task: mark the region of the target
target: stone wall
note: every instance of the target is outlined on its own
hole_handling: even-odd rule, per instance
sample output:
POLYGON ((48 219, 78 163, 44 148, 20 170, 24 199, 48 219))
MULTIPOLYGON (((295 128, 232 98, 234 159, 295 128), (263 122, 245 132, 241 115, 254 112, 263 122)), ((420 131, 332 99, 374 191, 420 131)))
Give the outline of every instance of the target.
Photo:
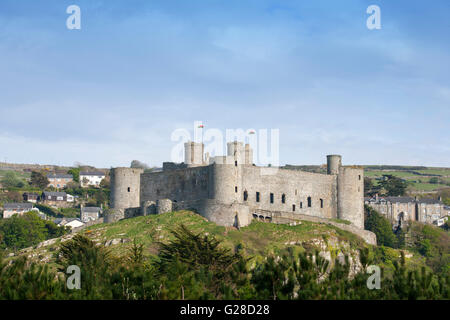
POLYGON ((158 172, 143 173, 141 177, 141 193, 140 198, 142 203, 146 201, 155 201, 159 199, 170 199, 173 201, 177 201, 203 199, 208 198, 209 167, 204 166, 202 167, 194 167, 181 170, 173 170, 158 172))

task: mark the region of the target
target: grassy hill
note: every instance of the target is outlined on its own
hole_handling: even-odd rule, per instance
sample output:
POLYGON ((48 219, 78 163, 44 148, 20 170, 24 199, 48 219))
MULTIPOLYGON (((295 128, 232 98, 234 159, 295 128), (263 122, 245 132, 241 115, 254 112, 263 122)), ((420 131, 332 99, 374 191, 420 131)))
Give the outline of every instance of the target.
MULTIPOLYGON (((114 256, 121 257, 128 255, 134 241, 144 246, 144 255, 151 259, 155 258, 158 252, 160 242, 167 242, 174 237, 170 231, 182 224, 195 233, 212 236, 221 241, 221 245, 232 250, 239 247, 245 255, 252 258, 251 263, 264 260, 269 254, 279 255, 289 247, 296 252, 319 250, 326 256, 333 258, 339 255, 345 254, 357 259, 359 254, 359 249, 369 248, 377 263, 390 269, 394 268, 392 262, 400 257, 400 251, 390 248, 367 245, 361 238, 356 235, 327 224, 302 221, 295 226, 274 224, 254 221, 249 225, 238 230, 234 228, 218 226, 195 213, 190 211, 179 211, 158 215, 143 216, 119 221, 111 224, 98 224, 81 231, 99 245, 108 247, 114 256)), ((9 259, 15 259, 21 255, 26 255, 34 261, 47 264, 54 268, 55 255, 61 242, 68 237, 64 237, 48 241, 35 248, 28 248, 23 250, 9 259)), ((415 252, 407 255, 407 264, 414 267, 425 266, 425 259, 415 252)))

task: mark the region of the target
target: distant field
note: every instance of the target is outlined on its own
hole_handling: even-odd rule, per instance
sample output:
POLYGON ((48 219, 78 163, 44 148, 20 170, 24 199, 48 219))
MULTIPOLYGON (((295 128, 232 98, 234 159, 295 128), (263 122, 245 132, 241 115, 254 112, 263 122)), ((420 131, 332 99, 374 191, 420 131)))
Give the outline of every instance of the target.
POLYGON ((27 172, 20 171, 8 170, 0 169, 0 179, 4 177, 8 172, 12 172, 16 174, 19 178, 26 180, 26 179, 30 179, 31 175, 31 173, 27 172))
MULTIPOLYGON (((428 168, 424 169, 422 168, 418 170, 410 169, 407 167, 400 167, 396 169, 382 170, 377 169, 373 169, 365 167, 365 176, 374 179, 382 177, 384 175, 393 175, 410 182, 410 188, 414 191, 433 191, 445 188, 450 188, 450 168, 428 168), (429 182, 431 178, 438 178, 441 183, 433 184, 429 182)), ((373 183, 377 184, 376 179, 373 183)))

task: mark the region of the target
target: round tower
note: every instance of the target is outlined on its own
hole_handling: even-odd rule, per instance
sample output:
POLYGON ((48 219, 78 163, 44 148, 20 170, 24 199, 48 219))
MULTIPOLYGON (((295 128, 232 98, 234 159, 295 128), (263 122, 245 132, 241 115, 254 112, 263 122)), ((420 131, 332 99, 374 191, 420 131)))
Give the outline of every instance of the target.
POLYGON ((351 167, 340 167, 339 173, 337 176, 337 214, 338 218, 349 221, 358 228, 364 229, 364 186, 363 169, 351 167))
POLYGON ((342 163, 342 159, 341 155, 327 155, 327 174, 335 174, 333 175, 339 174, 339 168, 341 167, 342 163))
POLYGON ((128 168, 122 167, 120 168, 115 168, 111 169, 111 200, 111 208, 118 210, 123 213, 125 209, 131 208, 135 208, 140 207, 140 177, 144 170, 136 168, 128 168))
POLYGON ((191 167, 200 166, 204 164, 203 153, 204 155, 204 144, 190 141, 184 144, 185 150, 185 163, 189 167, 191 167))

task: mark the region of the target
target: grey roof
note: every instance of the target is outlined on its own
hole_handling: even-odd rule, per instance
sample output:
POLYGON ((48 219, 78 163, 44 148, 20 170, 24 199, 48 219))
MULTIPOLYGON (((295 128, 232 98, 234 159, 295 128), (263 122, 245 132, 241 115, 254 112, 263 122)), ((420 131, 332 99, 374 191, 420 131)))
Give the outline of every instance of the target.
POLYGON ((12 210, 10 209, 14 209, 18 210, 21 209, 25 210, 34 208, 32 203, 5 203, 3 207, 4 207, 5 211, 7 209, 12 210))
POLYGON ((57 196, 55 197, 60 196, 67 196, 66 192, 57 192, 45 191, 42 193, 46 196, 57 196))
MULTIPOLYGON (((416 200, 414 197, 400 196, 390 196, 386 197, 379 197, 377 202, 388 201, 392 203, 413 203, 438 204, 442 204, 442 202, 438 200, 432 199, 420 199, 416 200)), ((376 197, 368 198, 366 196, 363 200, 372 202, 376 201, 376 197)))
POLYGON ((49 173, 48 175, 47 173, 47 178, 51 178, 56 179, 54 178, 67 179, 73 179, 73 176, 70 174, 61 174, 53 173, 49 173))
POLYGON ((82 209, 81 207, 81 212, 100 212, 101 210, 101 208, 99 207, 83 207, 82 209))
POLYGON ((38 196, 41 194, 34 192, 24 192, 23 195, 32 196, 38 196))
POLYGON ((79 218, 57 218, 52 221, 56 224, 58 224, 64 221, 67 223, 71 222, 76 220, 82 222, 79 218))
POLYGON ((82 171, 81 173, 80 171, 80 176, 82 175, 87 176, 85 175, 90 176, 105 176, 105 173, 100 171, 96 171, 94 172, 95 171, 90 172, 86 171, 82 171))
POLYGON ((433 204, 442 204, 442 202, 438 200, 434 199, 420 199, 416 202, 420 203, 433 204))
POLYGON ((415 202, 415 198, 411 197, 398 196, 396 197, 382 197, 387 201, 389 201, 393 203, 406 203, 415 202))

